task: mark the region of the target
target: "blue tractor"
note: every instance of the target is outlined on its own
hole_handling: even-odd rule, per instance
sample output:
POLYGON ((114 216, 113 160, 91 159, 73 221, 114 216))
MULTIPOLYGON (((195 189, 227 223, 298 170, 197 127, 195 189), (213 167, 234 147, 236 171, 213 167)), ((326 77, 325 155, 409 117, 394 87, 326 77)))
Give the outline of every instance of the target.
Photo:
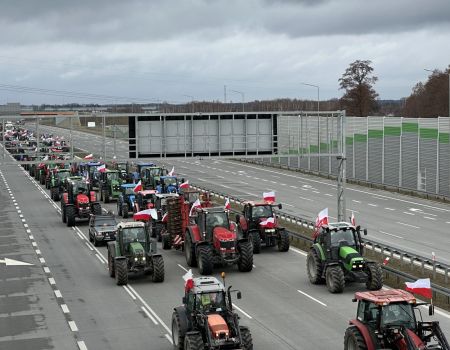
POLYGON ((134 202, 135 198, 135 194, 134 189, 136 185, 134 184, 122 184, 120 188, 121 192, 118 198, 117 203, 117 209, 118 215, 123 217, 124 218, 128 218, 129 211, 133 211, 134 202))
MULTIPOLYGON (((166 193, 178 193, 179 191, 179 182, 177 177, 175 176, 161 176, 159 180, 160 181, 157 181, 156 191, 161 194, 166 193)), ((182 179, 182 182, 184 182, 184 179, 182 179)))

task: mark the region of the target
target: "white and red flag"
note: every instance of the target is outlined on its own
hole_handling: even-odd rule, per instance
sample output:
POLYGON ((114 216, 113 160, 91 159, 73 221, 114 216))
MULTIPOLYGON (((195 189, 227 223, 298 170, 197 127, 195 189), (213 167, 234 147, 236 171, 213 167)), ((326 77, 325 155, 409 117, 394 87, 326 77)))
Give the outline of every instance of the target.
POLYGON ((158 215, 156 209, 145 209, 147 210, 140 211, 136 213, 133 215, 133 219, 136 221, 142 220, 144 221, 148 221, 151 219, 157 220, 158 219, 158 215))
POLYGON ((174 176, 174 166, 172 169, 168 174, 168 176, 174 176))
POLYGON ((320 228, 322 225, 327 225, 328 223, 328 208, 324 208, 321 212, 320 211, 316 219, 315 224, 314 230, 313 237, 314 238, 318 235, 320 228))
POLYGON ((260 226, 264 228, 274 228, 275 226, 275 219, 274 217, 270 217, 260 222, 260 226))
POLYGON ((264 192, 263 195, 263 200, 266 202, 271 203, 275 202, 275 192, 273 191, 269 191, 271 192, 264 192))
POLYGON ((142 184, 140 179, 139 181, 134 188, 133 191, 136 193, 142 190, 142 184))
POLYGON ((189 180, 184 181, 186 182, 180 184, 179 187, 180 188, 184 189, 189 188, 189 180))
POLYGON ((98 168, 97 166, 97 171, 102 172, 106 172, 106 164, 104 164, 100 165, 98 168))
POLYGON ((412 292, 412 293, 420 295, 430 299, 432 298, 432 292, 430 280, 431 279, 427 278, 425 279, 418 279, 417 281, 413 282, 405 282, 406 286, 406 290, 412 292))
POLYGON ((190 210, 189 216, 192 216, 192 214, 195 208, 199 208, 201 207, 201 203, 199 199, 197 199, 192 205, 191 209, 190 210))
POLYGON ((350 219, 351 224, 356 227, 356 223, 355 219, 354 212, 352 211, 350 219))
POLYGON ((185 282, 185 292, 187 292, 194 287, 193 274, 191 268, 184 276, 183 274, 183 279, 185 282))
POLYGON ((89 160, 93 159, 93 154, 89 154, 85 156, 84 159, 89 160))
POLYGON ((224 206, 225 210, 230 210, 231 208, 231 206, 229 198, 227 198, 224 206))

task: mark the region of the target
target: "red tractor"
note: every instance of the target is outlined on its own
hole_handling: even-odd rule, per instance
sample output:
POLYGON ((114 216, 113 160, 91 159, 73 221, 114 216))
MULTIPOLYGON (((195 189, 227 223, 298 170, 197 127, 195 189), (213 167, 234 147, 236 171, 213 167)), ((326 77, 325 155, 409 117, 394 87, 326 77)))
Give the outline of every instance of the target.
POLYGON ((84 178, 80 177, 67 177, 65 187, 68 191, 63 193, 61 201, 61 208, 62 222, 67 224, 67 226, 74 226, 76 218, 83 219, 89 219, 91 214, 98 215, 102 215, 102 209, 100 204, 96 199, 96 193, 92 191, 84 178))
POLYGON ((157 191, 153 190, 145 190, 143 191, 139 191, 136 195, 134 201, 134 203, 133 212, 136 213, 140 211, 153 208, 154 206, 153 201, 154 203, 154 197, 157 191))
MULTIPOLYGON (((417 321, 415 310, 418 306, 427 305, 426 303, 417 303, 416 298, 408 292, 401 290, 381 290, 366 292, 356 292, 353 301, 358 303, 357 318, 350 321, 350 325, 345 332, 344 345, 344 350, 371 350, 380 349, 413 350, 439 349, 450 350, 450 347, 437 321, 417 321)), ((433 305, 429 305, 429 316, 433 315, 434 311, 433 305)))
POLYGON ((212 273, 214 264, 232 265, 237 264, 239 271, 244 272, 252 271, 253 265, 253 250, 252 245, 248 238, 238 238, 236 228, 236 224, 229 219, 228 211, 221 207, 212 207, 208 208, 195 208, 194 211, 193 221, 188 226, 185 233, 184 248, 187 264, 190 266, 198 266, 199 272, 203 275, 208 275, 212 273))
POLYGON ((238 232, 244 237, 249 239, 253 247, 253 253, 258 254, 261 252, 261 246, 263 243, 268 247, 277 245, 280 252, 288 252, 290 245, 289 236, 285 228, 281 228, 279 225, 278 220, 273 210, 274 206, 282 209, 281 203, 277 205, 265 202, 254 202, 250 201, 245 203, 244 204, 243 215, 236 215, 236 220, 238 224, 238 232))

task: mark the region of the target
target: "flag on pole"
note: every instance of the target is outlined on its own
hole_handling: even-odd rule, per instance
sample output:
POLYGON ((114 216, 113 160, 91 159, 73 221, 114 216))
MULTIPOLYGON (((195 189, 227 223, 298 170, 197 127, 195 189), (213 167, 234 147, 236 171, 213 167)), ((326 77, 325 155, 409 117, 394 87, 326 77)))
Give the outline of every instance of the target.
POLYGON ((189 216, 192 216, 192 214, 195 208, 199 208, 201 207, 201 203, 199 199, 197 199, 192 205, 191 209, 190 210, 189 216))
POLYGON ((383 261, 383 265, 385 266, 389 263, 390 257, 386 257, 383 261))
POLYGON ((106 164, 104 164, 100 165, 98 168, 97 166, 97 171, 102 172, 106 172, 106 164))
POLYGON ((185 182, 179 185, 179 189, 180 188, 184 189, 189 188, 189 180, 186 180, 185 182))
POLYGON ((260 226, 266 228, 274 228, 275 226, 275 219, 274 217, 270 217, 260 222, 260 226))
POLYGON ((174 166, 172 169, 168 174, 168 176, 174 176, 174 166))
POLYGON ((356 223, 355 219, 354 212, 352 211, 350 219, 351 224, 356 227, 356 223))
POLYGON ((89 154, 85 156, 84 159, 89 160, 93 159, 93 154, 89 154))
POLYGON ((266 202, 271 203, 275 202, 275 192, 273 191, 269 191, 271 192, 264 192, 263 195, 263 200, 266 202))
POLYGON ((315 224, 313 236, 313 238, 316 238, 322 225, 327 225, 328 223, 328 208, 324 208, 321 212, 320 211, 316 219, 315 224))
POLYGON ((427 278, 425 279, 418 279, 417 281, 413 282, 405 282, 406 286, 406 290, 412 292, 412 293, 420 295, 430 299, 432 298, 432 292, 430 280, 431 279, 427 278))
POLYGON ((133 191, 136 193, 142 190, 142 186, 141 181, 140 179, 139 181, 134 188, 133 191))
POLYGON ((185 282, 185 292, 187 292, 194 287, 194 284, 192 270, 190 269, 184 276, 183 274, 183 279, 185 282))
POLYGON ((231 206, 229 198, 226 198, 225 207, 224 205, 225 210, 230 210, 231 208, 231 206))

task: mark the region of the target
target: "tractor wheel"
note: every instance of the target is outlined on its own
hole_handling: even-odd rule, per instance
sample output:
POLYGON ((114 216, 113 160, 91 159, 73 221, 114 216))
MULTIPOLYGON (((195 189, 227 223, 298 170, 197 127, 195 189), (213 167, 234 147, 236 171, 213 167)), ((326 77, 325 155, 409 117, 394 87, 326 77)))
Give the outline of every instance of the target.
POLYGON ((164 281, 164 274, 165 276, 164 269, 164 264, 163 257, 161 256, 156 256, 152 258, 153 264, 153 268, 152 281, 155 282, 159 283, 164 281))
POLYGON ((361 333, 357 327, 352 325, 348 327, 345 333, 344 340, 344 349, 347 350, 367 350, 367 346, 363 337, 361 333))
POLYGON ((103 190, 102 193, 102 195, 104 203, 108 203, 110 202, 109 198, 109 194, 108 194, 107 190, 103 190))
POLYGON ((101 215, 102 213, 102 209, 100 204, 98 203, 94 203, 96 204, 93 204, 92 208, 94 215, 101 215))
POLYGON ((202 337, 200 334, 189 334, 185 336, 184 343, 184 349, 187 350, 202 350, 204 349, 204 345, 202 337))
POLYGON ((240 331, 242 339, 242 346, 244 350, 253 350, 253 346, 252 337, 251 333, 249 329, 245 327, 240 327, 240 331))
POLYGON ((118 216, 122 216, 123 215, 122 212, 122 206, 119 201, 117 204, 117 214, 118 216))
POLYGON ((238 267, 239 271, 244 272, 248 272, 252 270, 253 266, 253 248, 250 242, 243 242, 239 245, 240 255, 238 262, 238 267))
POLYGON ((67 220, 66 215, 66 209, 65 204, 64 206, 61 202, 61 208, 62 222, 65 223, 66 223, 67 220))
POLYGON ((319 284, 323 283, 323 279, 322 277, 323 271, 323 267, 320 258, 317 253, 316 249, 312 249, 308 252, 307 259, 307 274, 309 279, 312 284, 319 284))
POLYGON ((342 270, 341 266, 337 265, 329 266, 326 270, 326 283, 328 290, 332 293, 342 293, 344 289, 345 285, 345 278, 343 270, 342 270))
POLYGON ((66 210, 67 226, 70 227, 71 227, 75 225, 75 218, 76 214, 75 207, 71 206, 67 206, 65 212, 66 210))
POLYGON ((122 214, 123 218, 128 218, 128 206, 125 202, 122 206, 121 211, 122 209, 122 214))
POLYGON ((128 272, 127 259, 120 259, 114 261, 115 273, 116 284, 119 285, 126 285, 128 282, 128 272))
POLYGON ((171 248, 171 238, 169 234, 166 234, 162 235, 162 248, 165 250, 170 250, 171 248))
POLYGON ((40 179, 40 183, 41 185, 45 185, 45 176, 41 176, 40 179))
POLYGON ((278 242, 278 250, 281 252, 287 252, 289 249, 290 245, 290 241, 288 232, 285 230, 280 230, 278 242))
POLYGON ((253 253, 255 254, 259 254, 261 251, 261 239, 260 234, 259 232, 255 230, 256 231, 251 231, 249 234, 249 238, 252 243, 253 249, 253 253))
POLYGON ((45 182, 45 185, 46 189, 50 189, 50 183, 47 179, 45 182))
POLYGON ((115 272, 114 259, 108 248, 108 268, 109 276, 113 278, 115 277, 115 272))
POLYGON ((56 199, 55 200, 56 194, 56 190, 58 189, 54 188, 51 188, 50 191, 50 195, 51 199, 55 201, 56 199))
POLYGON ((183 350, 184 348, 184 341, 185 335, 182 329, 180 317, 178 313, 177 312, 173 312, 172 319, 172 341, 174 349, 175 350, 183 350))
POLYGON ((186 260, 186 262, 189 267, 193 267, 197 266, 197 263, 195 251, 195 247, 192 242, 191 236, 190 236, 189 232, 186 232, 185 237, 184 248, 186 260))
POLYGON ((95 235, 92 239, 93 240, 93 244, 96 248, 97 247, 100 245, 100 241, 98 241, 95 239, 95 235))
POLYGON ((371 264, 367 264, 367 271, 368 279, 366 283, 366 288, 370 290, 380 290, 383 286, 383 272, 379 264, 375 263, 369 263, 371 264))
POLYGON ((212 274, 213 270, 213 261, 212 250, 210 246, 208 245, 201 245, 203 246, 199 246, 197 260, 198 265, 200 274, 203 275, 208 275, 212 274))

